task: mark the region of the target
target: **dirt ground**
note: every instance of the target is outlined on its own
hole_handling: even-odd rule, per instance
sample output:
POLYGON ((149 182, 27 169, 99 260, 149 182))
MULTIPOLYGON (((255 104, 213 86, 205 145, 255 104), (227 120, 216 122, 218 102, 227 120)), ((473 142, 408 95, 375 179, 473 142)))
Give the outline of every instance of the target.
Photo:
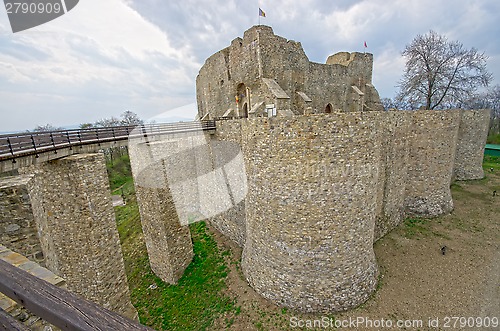
POLYGON ((298 313, 277 306, 261 297, 246 283, 240 268, 241 249, 211 228, 220 246, 231 247, 232 254, 227 260, 231 270, 227 280, 228 285, 227 294, 236 299, 236 305, 242 307, 236 312, 217 320, 211 330, 321 330, 334 328, 334 320, 347 326, 338 329, 350 330, 500 330, 500 327, 477 327, 479 323, 494 323, 486 318, 500 318, 500 196, 492 196, 495 189, 500 195, 500 173, 488 172, 485 180, 458 182, 452 185, 455 208, 450 215, 428 220, 408 220, 376 243, 375 250, 381 275, 378 289, 368 301, 354 310, 325 316, 298 313), (317 328, 299 327, 300 323, 306 323, 317 319, 323 323, 317 328), (352 320, 360 322, 356 326, 345 324, 352 320), (397 328, 398 321, 406 323, 406 327, 397 328), (468 321, 469 326, 464 325, 464 318, 476 318, 468 321))

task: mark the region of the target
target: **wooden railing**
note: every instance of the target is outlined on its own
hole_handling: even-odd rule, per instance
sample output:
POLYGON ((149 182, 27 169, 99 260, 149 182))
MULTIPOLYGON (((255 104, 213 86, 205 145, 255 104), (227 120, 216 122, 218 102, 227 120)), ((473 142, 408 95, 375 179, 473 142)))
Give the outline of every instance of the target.
MULTIPOLYGON (((88 331, 103 330, 152 331, 152 329, 110 311, 94 303, 38 278, 0 259, 0 291, 42 319, 63 330, 73 330, 88 331)), ((27 328, 2 310, 0 310, 0 330, 29 330, 27 328)))
POLYGON ((78 130, 62 130, 46 132, 32 132, 0 135, 0 161, 10 160, 14 160, 19 157, 52 151, 57 152, 58 149, 67 148, 89 144, 96 144, 124 140, 137 137, 146 137, 150 136, 204 130, 215 130, 215 121, 192 122, 183 122, 160 124, 155 124, 136 126, 124 126, 97 128, 82 129, 78 130))

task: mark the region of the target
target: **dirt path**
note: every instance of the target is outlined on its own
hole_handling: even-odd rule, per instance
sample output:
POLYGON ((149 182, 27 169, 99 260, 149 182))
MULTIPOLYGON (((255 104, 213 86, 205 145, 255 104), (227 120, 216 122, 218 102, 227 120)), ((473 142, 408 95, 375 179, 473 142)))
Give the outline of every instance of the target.
MULTIPOLYGON (((241 249, 226 240, 220 234, 215 233, 219 244, 231 247, 232 255, 227 259, 231 270, 228 277, 228 294, 236 299, 236 304, 242 308, 234 315, 221 317, 211 329, 216 330, 301 330, 291 327, 291 321, 323 319, 323 323, 333 317, 338 322, 364 318, 364 323, 358 324, 357 328, 340 328, 346 330, 500 330, 500 328, 478 328, 460 327, 460 322, 453 327, 454 320, 450 320, 449 328, 445 328, 446 317, 500 317, 500 196, 492 196, 493 189, 500 192, 500 174, 488 173, 487 178, 479 181, 460 182, 451 186, 456 209, 449 215, 431 220, 406 222, 376 243, 375 250, 381 273, 379 289, 366 303, 352 311, 325 316, 296 313, 276 306, 262 298, 246 284, 240 268, 241 249), (368 319, 375 323, 382 320, 393 323, 394 328, 367 327, 368 319), (395 327, 396 321, 406 321, 408 328, 395 327), (446 245, 444 256, 441 250, 446 245), (437 320, 440 327, 434 327, 437 320)), ((313 328, 301 328, 309 331, 313 328)), ((317 328, 323 330, 330 328, 317 328)))

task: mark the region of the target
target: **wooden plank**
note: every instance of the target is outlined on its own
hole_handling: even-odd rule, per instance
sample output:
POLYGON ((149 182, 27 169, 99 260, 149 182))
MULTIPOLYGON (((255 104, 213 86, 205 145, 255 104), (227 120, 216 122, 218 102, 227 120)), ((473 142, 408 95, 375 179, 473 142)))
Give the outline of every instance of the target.
POLYGON ((29 331, 30 329, 14 318, 2 309, 0 309, 0 330, 13 331, 29 331))
POLYGON ((92 302, 42 280, 0 259, 0 291, 28 309, 29 311, 63 330, 79 330, 83 331, 106 330, 127 330, 134 331, 138 330, 145 331, 151 329, 108 310, 92 302))

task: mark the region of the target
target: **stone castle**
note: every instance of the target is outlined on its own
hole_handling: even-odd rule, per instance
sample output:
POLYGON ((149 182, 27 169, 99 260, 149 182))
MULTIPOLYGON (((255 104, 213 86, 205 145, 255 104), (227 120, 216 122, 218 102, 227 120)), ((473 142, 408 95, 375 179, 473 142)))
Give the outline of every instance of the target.
POLYGON ((198 118, 203 119, 218 119, 215 133, 180 134, 159 140, 131 142, 130 147, 132 166, 150 260, 153 270, 166 281, 176 282, 192 257, 189 229, 184 224, 208 218, 216 228, 243 248, 242 267, 246 279, 258 293, 277 304, 308 312, 329 312, 352 308, 364 302, 377 287, 378 269, 372 244, 411 215, 430 217, 448 213, 454 208, 449 186, 453 180, 477 179, 483 177, 482 160, 489 119, 489 110, 403 111, 383 111, 378 94, 372 83, 372 54, 340 53, 329 57, 326 64, 311 63, 299 43, 274 35, 270 27, 256 26, 245 32, 244 37, 233 40, 230 46, 207 59, 197 78, 198 118))
POLYGON ((245 32, 243 39, 237 38, 226 48, 207 59, 197 78, 197 98, 200 118, 241 117, 259 116, 266 111, 266 105, 273 105, 271 108, 285 114, 301 115, 313 112, 329 113, 335 110, 350 111, 383 110, 378 93, 372 84, 372 74, 373 54, 343 52, 330 56, 325 64, 310 62, 300 44, 275 35, 269 26, 256 26, 245 32))
MULTIPOLYGON (((339 53, 329 57, 326 64, 310 63, 300 44, 275 35, 270 27, 256 26, 232 42, 230 46, 207 59, 197 78, 198 118, 216 120, 216 129, 211 131, 194 130, 167 135, 141 134, 129 140, 128 144, 145 241, 153 271, 166 282, 176 283, 194 256, 188 223, 208 219, 218 230, 243 248, 242 270, 250 285, 264 297, 279 305, 307 312, 328 312, 350 309, 364 302, 376 288, 379 273, 372 244, 410 216, 432 217, 451 212, 453 206, 450 188, 451 181, 483 178, 482 161, 489 120, 489 110, 402 111, 384 111, 372 80, 373 55, 358 53, 339 53)), ((121 314, 137 319, 137 313, 131 305, 108 184, 104 157, 99 154, 78 154, 19 169, 24 175, 0 180, 0 239, 9 248, 37 261, 65 279, 69 289, 121 314)))

